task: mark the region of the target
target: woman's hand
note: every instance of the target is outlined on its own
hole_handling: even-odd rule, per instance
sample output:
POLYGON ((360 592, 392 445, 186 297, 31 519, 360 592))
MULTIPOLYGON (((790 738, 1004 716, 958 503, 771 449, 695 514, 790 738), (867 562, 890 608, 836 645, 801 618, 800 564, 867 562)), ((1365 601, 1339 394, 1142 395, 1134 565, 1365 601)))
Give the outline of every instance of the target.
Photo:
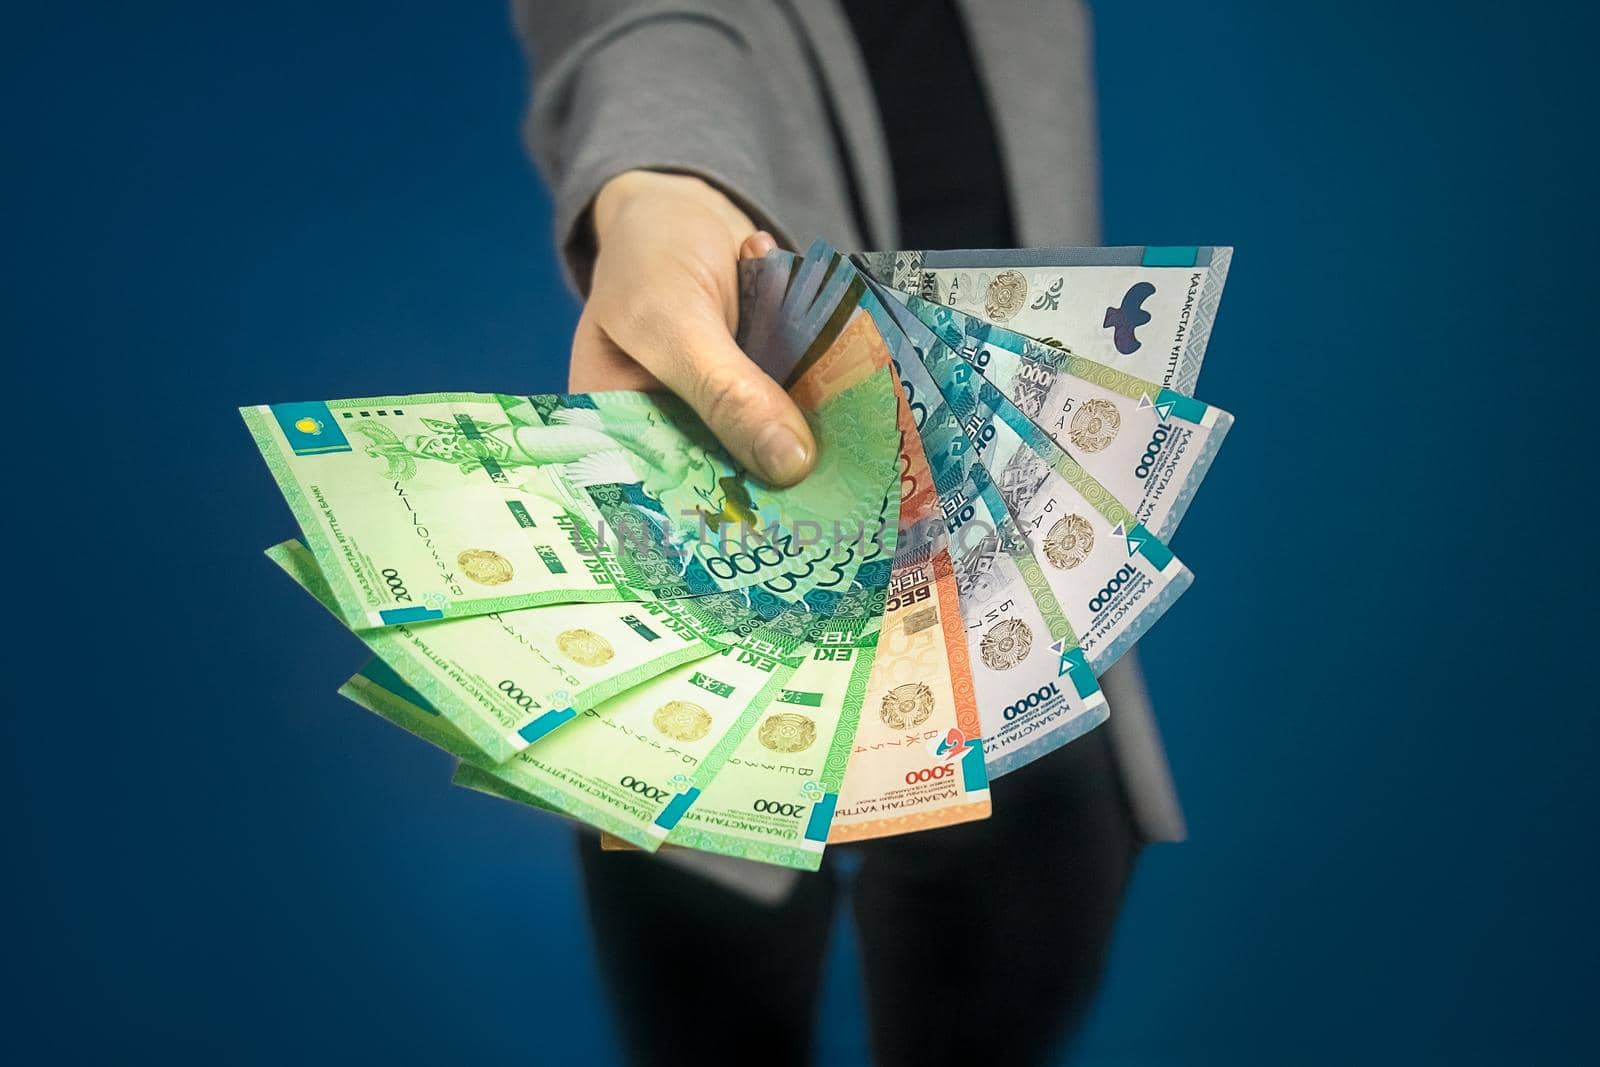
POLYGON ((697 177, 633 170, 610 180, 597 194, 592 213, 598 248, 589 295, 573 340, 568 386, 576 392, 616 389, 669 389, 690 404, 740 464, 775 486, 801 481, 815 463, 816 445, 804 417, 781 387, 739 350, 731 335, 737 320, 737 260, 742 256, 765 255, 775 243, 723 194, 697 177))

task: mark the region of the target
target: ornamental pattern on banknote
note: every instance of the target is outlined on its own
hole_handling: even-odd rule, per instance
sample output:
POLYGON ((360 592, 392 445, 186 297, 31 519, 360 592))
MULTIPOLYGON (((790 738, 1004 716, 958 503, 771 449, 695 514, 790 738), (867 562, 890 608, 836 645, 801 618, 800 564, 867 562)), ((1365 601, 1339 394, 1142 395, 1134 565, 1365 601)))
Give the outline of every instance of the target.
POLYGON ((1048 398, 1048 389, 1030 378, 1019 377, 1011 382, 1011 399, 1016 406, 1032 419, 1038 419, 1043 411, 1045 403, 1048 398))
POLYGON ((885 585, 879 584, 872 587, 853 590, 840 596, 837 602, 837 615, 844 617, 876 617, 882 615, 887 594, 885 585))
POLYGON ((642 515, 660 511, 653 502, 637 494, 625 494, 625 487, 617 484, 588 486, 589 497, 599 512, 604 527, 610 530, 623 550, 614 554, 616 562, 628 576, 630 585, 654 589, 658 595, 666 597, 713 593, 718 588, 695 569, 684 566, 680 558, 668 557, 663 532, 648 522, 642 515))
POLYGON ((698 596, 676 602, 670 601, 663 602, 662 610, 672 614, 683 613, 704 624, 711 633, 732 633, 752 617, 744 599, 737 592, 723 592, 698 596))
POLYGON ((461 416, 457 424, 425 417, 419 420, 432 430, 432 434, 416 435, 408 443, 383 424, 361 422, 352 426, 350 431, 368 440, 364 452, 370 457, 387 462, 385 478, 391 481, 409 481, 417 472, 419 459, 442 461, 457 466, 464 475, 482 467, 484 458, 494 459, 503 467, 515 465, 509 445, 495 435, 509 429, 509 425, 480 423, 468 416, 461 416))
MULTIPOLYGON (((1136 398, 1142 395, 1154 395, 1160 390, 1160 386, 1113 367, 1062 351, 1061 371, 1067 374, 1103 387, 1122 396, 1136 398)), ((1022 354, 1024 358, 1036 358, 1038 353, 1054 351, 1034 343, 1029 339, 1021 338, 1022 354)))
POLYGON ((875 628, 870 633, 857 641, 853 653, 854 664, 847 687, 839 726, 836 731, 834 742, 825 757, 821 779, 823 786, 836 793, 841 789, 849 760, 854 747, 854 740, 861 710, 864 705, 872 671, 875 664, 880 632, 875 628))
POLYGON ((1023 551, 1014 555, 1013 559, 1025 586, 1030 592, 1053 639, 1062 643, 1060 650, 1064 653, 1078 645, 1077 637, 1043 571, 1031 552, 1023 551))
POLYGON ((946 620, 948 668, 955 700, 956 723, 967 741, 975 745, 980 743, 981 730, 975 683, 968 658, 967 645, 961 630, 959 602, 955 586, 952 563, 947 553, 942 552, 934 558, 935 594, 939 599, 941 612, 946 620))
POLYGON ((1203 287, 1198 299, 1190 330, 1190 338, 1182 359, 1175 372, 1172 386, 1176 391, 1185 395, 1193 395, 1230 266, 1232 253, 1232 247, 1219 247, 1212 250, 1212 256, 1203 287))
POLYGON ((996 534, 987 533, 976 541, 962 546, 954 558, 956 566, 956 579, 959 596, 964 603, 986 603, 1001 591, 1004 579, 998 570, 998 562, 1004 553, 1000 539, 996 534))
POLYGON ((1045 290, 1040 293, 1035 301, 1029 305, 1031 310, 1039 311, 1043 310, 1054 311, 1059 309, 1060 301, 1065 281, 1064 277, 1057 276, 1053 283, 1045 290))
POLYGON ((814 616, 809 612, 800 608, 795 608, 782 612, 765 623, 765 628, 775 633, 783 634, 797 644, 805 640, 814 626, 814 616))
POLYGON ((1037 453, 1029 449, 1021 449, 999 471, 991 471, 995 484, 1007 506, 1014 515, 1021 516, 1027 505, 1050 474, 1049 466, 1037 453))

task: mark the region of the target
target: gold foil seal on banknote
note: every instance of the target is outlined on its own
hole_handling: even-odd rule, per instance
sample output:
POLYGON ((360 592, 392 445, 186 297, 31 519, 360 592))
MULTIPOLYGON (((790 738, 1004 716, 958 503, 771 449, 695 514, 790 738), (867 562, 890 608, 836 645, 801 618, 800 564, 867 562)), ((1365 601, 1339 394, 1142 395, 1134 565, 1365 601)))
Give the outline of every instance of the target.
POLYGON ((1023 661, 1031 649, 1032 634, 1030 629, 1021 619, 1009 618, 996 623, 984 636, 980 644, 980 654, 983 661, 990 669, 998 671, 1010 669, 1023 661))
POLYGON ((882 699, 880 713, 883 723, 894 729, 905 729, 919 726, 930 717, 934 706, 934 697, 930 687, 919 682, 899 685, 888 691, 882 699))
POLYGON ((811 719, 798 713, 780 712, 771 715, 761 723, 758 734, 759 742, 769 750, 781 753, 798 753, 809 747, 816 740, 816 725, 811 719))
POLYGON ((985 310, 988 317, 995 322, 1007 321, 1025 306, 1028 286, 1024 275, 1014 270, 1006 270, 995 276, 987 288, 985 300, 985 310))
POLYGON ((1071 419, 1069 430, 1070 440, 1082 451, 1092 453, 1103 450, 1114 440, 1120 428, 1120 415, 1115 405, 1104 399, 1096 398, 1085 401, 1071 419))
POLYGON ((495 551, 486 549, 467 549, 458 554, 457 560, 458 564, 469 579, 481 585, 497 585, 509 582, 514 577, 511 562, 495 551))
POLYGON ((585 628, 575 628, 563 632, 556 637, 556 644, 561 653, 580 665, 588 667, 599 667, 614 658, 614 650, 608 641, 601 635, 585 628))
POLYGON ((681 742, 690 742, 698 740, 706 736, 712 726, 712 717, 703 707, 688 701, 672 700, 658 708, 652 716, 652 724, 661 734, 681 742))
POLYGON ((1073 513, 1062 518, 1053 525, 1044 540, 1043 551, 1048 562, 1058 569, 1071 569, 1081 564, 1092 551, 1094 540, 1093 528, 1087 519, 1073 513))

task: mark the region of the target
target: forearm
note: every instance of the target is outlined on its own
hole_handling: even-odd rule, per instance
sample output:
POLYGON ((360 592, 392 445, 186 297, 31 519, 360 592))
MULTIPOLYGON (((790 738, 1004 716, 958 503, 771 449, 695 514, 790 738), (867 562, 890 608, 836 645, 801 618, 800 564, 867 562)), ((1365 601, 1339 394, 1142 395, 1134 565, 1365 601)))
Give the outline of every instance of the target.
POLYGON ((694 175, 722 192, 749 225, 778 229, 772 210, 771 153, 765 143, 769 102, 741 24, 740 5, 714 0, 675 4, 545 0, 521 0, 517 18, 535 70, 527 132, 532 153, 554 194, 556 238, 573 283, 586 292, 596 251, 589 216, 599 191, 619 175, 644 169, 694 175))

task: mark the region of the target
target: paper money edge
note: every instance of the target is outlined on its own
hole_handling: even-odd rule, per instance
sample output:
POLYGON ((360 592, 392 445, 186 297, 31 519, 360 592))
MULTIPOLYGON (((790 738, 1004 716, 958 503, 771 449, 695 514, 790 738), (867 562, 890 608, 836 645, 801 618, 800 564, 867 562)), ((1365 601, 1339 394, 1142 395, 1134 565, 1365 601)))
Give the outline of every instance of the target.
MULTIPOLYGON (((432 665, 414 655, 395 628, 351 631, 362 642, 441 713, 446 720, 481 749, 481 755, 490 762, 501 763, 529 747, 527 743, 517 746, 460 702, 436 677, 432 665)), ((679 666, 715 655, 717 649, 692 645, 655 659, 590 688, 607 691, 597 699, 586 688, 575 695, 572 709, 593 706, 679 666)), ((316 600, 332 613, 333 607, 319 592, 327 589, 327 580, 308 548, 294 538, 268 548, 264 554, 316 600)))
POLYGON ((986 753, 983 746, 975 683, 970 669, 965 624, 961 617, 953 569, 947 550, 941 549, 939 555, 928 561, 935 574, 933 585, 940 602, 940 625, 946 632, 944 638, 956 718, 955 724, 974 751, 960 761, 962 798, 971 798, 943 807, 830 826, 828 844, 855 842, 944 827, 988 818, 993 814, 986 753), (938 559, 943 558, 950 582, 940 583, 938 559))
MULTIPOLYGON (((607 832, 648 852, 657 851, 685 809, 692 805, 731 752, 788 679, 788 673, 776 668, 715 745, 700 759, 686 786, 647 824, 641 825, 616 816, 611 809, 589 802, 580 791, 570 793, 561 789, 546 771, 511 779, 516 771, 507 760, 492 768, 461 763, 452 782, 497 797, 539 807, 550 805, 599 830, 607 832), (536 798, 545 804, 539 804, 528 798, 536 798)), ((573 721, 583 723, 582 715, 573 721)))
MULTIPOLYGON (((982 269, 988 267, 1059 267, 1066 269, 1101 266, 1144 267, 1152 252, 1189 251, 1195 258, 1187 267, 1206 266, 1207 277, 1196 297, 1187 336, 1172 367, 1172 389, 1192 397, 1206 353, 1231 264, 1233 245, 1125 245, 1121 246, 1061 246, 1021 249, 908 250, 858 253, 858 259, 874 278, 902 292, 917 292, 922 270, 982 269)), ((1184 266, 1164 262, 1158 266, 1184 266)))
MULTIPOLYGON (((1132 400, 1147 400, 1153 405, 1188 402, 1201 408, 1197 418, 1183 417, 1183 421, 1207 429, 1205 444, 1198 449, 1186 478, 1173 495, 1162 523, 1150 531, 1165 542, 1175 532, 1212 465, 1234 421, 1231 413, 1181 392, 1077 354, 1068 349, 1047 345, 1032 337, 952 307, 935 304, 915 294, 901 294, 903 304, 948 350, 985 379, 1001 396, 1005 395, 965 345, 955 345, 935 318, 940 312, 954 316, 963 324, 962 336, 988 343, 1024 364, 1039 364, 1029 350, 1042 347, 1049 355, 1052 370, 1132 400), (989 339, 995 335, 1002 336, 999 344, 989 339)), ((1072 455, 1043 425, 1018 409, 1019 413, 1068 454, 1072 455)), ((926 363, 928 357, 913 343, 912 350, 926 363)), ((929 368, 937 385, 940 377, 929 368)), ((1080 467, 1084 461, 1073 455, 1080 467)))
MULTIPOLYGON (((679 823, 668 836, 663 847, 682 847, 808 871, 820 870, 836 803, 848 766, 880 634, 876 627, 865 627, 852 646, 856 652, 846 693, 846 703, 830 741, 819 782, 824 791, 824 798, 814 804, 802 838, 815 843, 813 847, 781 844, 742 837, 679 823)), ((626 842, 608 844, 603 835, 601 847, 619 850, 626 842)))
POLYGON ((317 514, 303 494, 269 425, 270 405, 253 405, 239 409, 248 430, 300 530, 305 546, 316 561, 333 603, 330 608, 341 622, 353 631, 369 623, 369 610, 339 567, 331 545, 326 542, 317 514))
POLYGON ((340 696, 421 740, 462 760, 482 760, 486 756, 476 748, 471 739, 452 724, 417 691, 396 674, 391 681, 379 680, 380 672, 395 673, 381 658, 375 656, 340 686, 337 691, 340 696))

